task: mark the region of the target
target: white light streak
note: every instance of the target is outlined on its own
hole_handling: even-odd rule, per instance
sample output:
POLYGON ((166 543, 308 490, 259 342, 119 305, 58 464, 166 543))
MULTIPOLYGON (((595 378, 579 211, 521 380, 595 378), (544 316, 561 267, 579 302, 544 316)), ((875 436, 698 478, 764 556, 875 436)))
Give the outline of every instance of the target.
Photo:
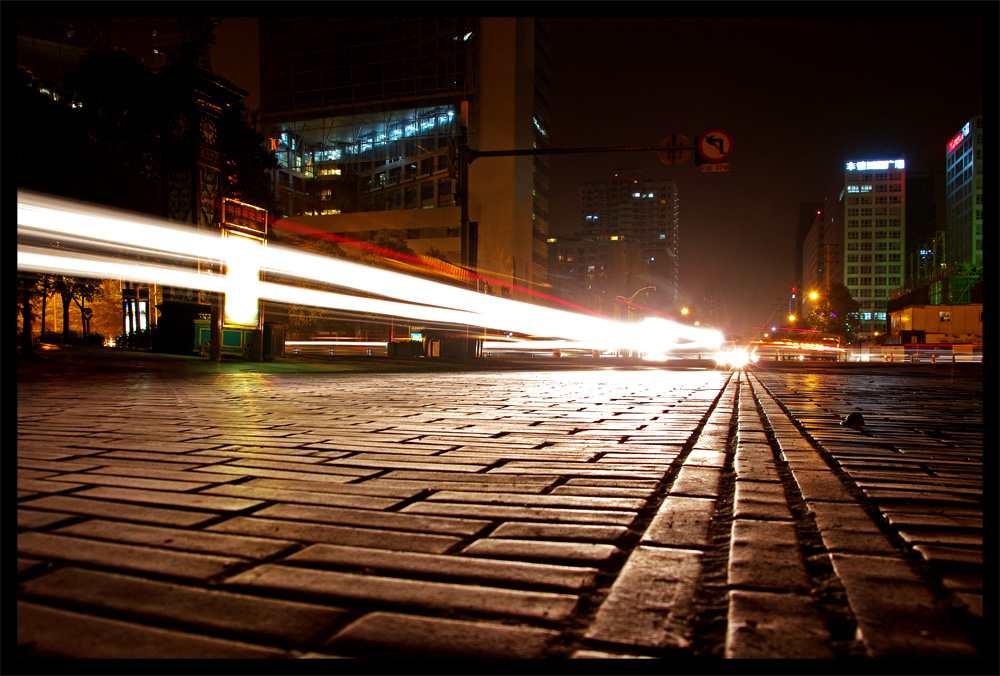
POLYGON ((616 321, 500 298, 390 271, 274 245, 247 250, 237 244, 237 238, 222 238, 216 233, 200 232, 189 226, 166 226, 156 219, 87 206, 47 196, 18 192, 18 270, 101 278, 112 278, 234 294, 231 278, 194 270, 198 262, 242 268, 239 284, 240 296, 363 313, 371 313, 437 323, 492 329, 570 343, 563 349, 610 350, 627 349, 657 355, 674 350, 719 348, 723 336, 715 330, 687 326, 657 318, 626 324, 616 321), (330 285, 396 300, 385 300, 261 281, 259 271, 330 285), (188 267, 123 260, 124 251, 187 263, 188 267), (64 245, 75 242, 91 249, 106 249, 107 254, 83 253, 36 245, 39 241, 64 245))

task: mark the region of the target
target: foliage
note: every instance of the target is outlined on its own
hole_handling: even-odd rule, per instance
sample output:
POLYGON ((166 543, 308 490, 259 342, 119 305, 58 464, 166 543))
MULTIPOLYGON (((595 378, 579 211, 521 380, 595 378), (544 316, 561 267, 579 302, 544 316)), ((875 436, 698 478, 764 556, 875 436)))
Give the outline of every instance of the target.
POLYGON ((807 320, 807 326, 812 329, 841 336, 847 343, 855 335, 860 324, 859 319, 860 305, 851 295, 847 287, 842 284, 833 284, 824 291, 816 301, 809 313, 807 320))
POLYGON ((38 159, 48 164, 49 170, 61 175, 64 184, 52 192, 74 198, 143 213, 159 214, 162 202, 160 145, 159 136, 161 106, 158 102, 152 73, 139 58, 120 50, 96 50, 85 53, 76 67, 66 73, 64 84, 59 89, 60 115, 66 123, 58 135, 52 134, 52 128, 38 130, 35 137, 43 134, 57 136, 60 143, 69 146, 56 155, 38 159), (52 160, 58 157, 75 158, 86 161, 86 167, 62 167, 52 160))
POLYGON ((63 336, 66 340, 70 334, 69 323, 69 316, 70 302, 75 303, 79 309, 84 330, 84 335, 89 334, 89 328, 91 313, 87 312, 86 303, 91 302, 103 295, 102 281, 98 280, 79 279, 62 276, 53 278, 53 290, 61 296, 63 301, 63 336))
POLYGON ((277 160, 273 151, 265 149, 263 136, 260 130, 260 110, 249 111, 241 101, 228 107, 219 120, 219 142, 223 150, 223 196, 268 210, 269 219, 280 218, 283 214, 274 193, 270 172, 278 168, 277 160))
POLYGON ((408 245, 404 237, 395 229, 383 228, 373 234, 370 241, 370 247, 365 247, 361 252, 359 258, 362 263, 378 267, 387 267, 385 261, 387 253, 399 253, 413 257, 415 253, 408 245))

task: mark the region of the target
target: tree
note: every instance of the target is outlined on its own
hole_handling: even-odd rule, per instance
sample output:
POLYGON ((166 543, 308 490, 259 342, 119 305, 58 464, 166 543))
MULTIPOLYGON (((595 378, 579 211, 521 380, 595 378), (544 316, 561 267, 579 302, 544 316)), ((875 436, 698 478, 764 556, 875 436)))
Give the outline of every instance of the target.
POLYGON ((92 314, 85 311, 85 304, 99 297, 103 292, 100 280, 85 280, 62 276, 55 279, 53 286, 55 292, 61 296, 63 316, 63 340, 69 342, 69 312, 71 303, 75 303, 80 310, 84 336, 89 334, 89 325, 92 314))
POLYGON ((833 284, 825 290, 813 306, 807 319, 807 327, 840 336, 848 343, 856 332, 859 325, 859 315, 860 305, 851 295, 847 287, 842 284, 833 284))
POLYGON ((219 142, 223 150, 223 196, 266 209, 270 218, 280 218, 283 214, 275 196, 270 172, 278 169, 277 160, 273 151, 265 148, 263 135, 260 131, 260 110, 249 111, 241 101, 228 107, 223 113, 219 121, 219 142))
POLYGON ((159 132, 162 108, 152 72, 136 57, 122 50, 96 50, 85 53, 75 68, 67 72, 64 85, 60 88, 61 102, 70 108, 67 118, 70 128, 61 130, 59 135, 77 151, 73 156, 86 161, 86 168, 61 172, 67 175, 67 183, 59 194, 137 212, 159 215, 162 210, 162 166, 159 132))
POLYGON ((388 267, 386 261, 393 259, 392 253, 402 254, 406 256, 414 257, 415 253, 408 245, 404 237, 397 230, 383 228, 373 234, 368 246, 363 248, 358 259, 365 264, 380 267, 388 267))

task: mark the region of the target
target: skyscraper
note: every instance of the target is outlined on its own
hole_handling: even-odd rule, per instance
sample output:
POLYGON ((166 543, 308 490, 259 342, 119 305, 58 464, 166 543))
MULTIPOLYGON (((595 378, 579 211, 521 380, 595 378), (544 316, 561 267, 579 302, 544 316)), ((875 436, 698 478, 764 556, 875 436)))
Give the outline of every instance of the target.
POLYGON ((607 180, 586 182, 580 190, 580 210, 579 233, 587 235, 599 235, 623 237, 637 244, 643 261, 649 266, 650 280, 657 288, 656 297, 667 307, 676 303, 678 290, 678 193, 676 183, 671 180, 657 180, 643 176, 635 170, 622 169, 615 172, 607 180))
MULTIPOLYGON (((404 232, 409 245, 420 254, 434 248, 454 263, 460 263, 460 218, 454 178, 449 175, 449 148, 466 123, 468 146, 475 150, 523 150, 547 146, 548 90, 548 35, 545 20, 529 18, 280 18, 261 21, 262 106, 265 131, 279 159, 276 186, 290 220, 324 231, 364 239, 382 227, 404 232)), ((528 288, 544 285, 547 266, 548 158, 539 155, 479 158, 469 169, 468 213, 472 254, 466 263, 495 278, 528 288)), ((498 287, 496 292, 510 295, 510 287, 498 287)))
POLYGON ((983 261, 983 171, 982 116, 975 116, 948 142, 946 158, 946 214, 945 237, 946 250, 945 257, 949 267, 968 266, 981 266, 983 261))
POLYGON ((860 325, 858 334, 861 339, 872 338, 876 332, 883 334, 887 331, 886 304, 889 290, 902 286, 904 276, 902 251, 906 232, 905 213, 905 159, 890 160, 868 160, 847 162, 845 170, 844 282, 853 297, 860 305, 860 325))

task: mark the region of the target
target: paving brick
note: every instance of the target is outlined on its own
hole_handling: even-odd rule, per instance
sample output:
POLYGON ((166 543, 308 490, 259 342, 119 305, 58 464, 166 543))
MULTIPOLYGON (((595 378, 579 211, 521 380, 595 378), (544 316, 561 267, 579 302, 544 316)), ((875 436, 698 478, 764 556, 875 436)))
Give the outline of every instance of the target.
POLYGON ((257 559, 275 556, 297 544, 289 541, 205 532, 198 530, 158 527, 117 521, 95 519, 62 527, 51 532, 58 534, 102 540, 124 544, 145 545, 183 551, 212 554, 250 559, 257 559))
MULTIPOLYGON (((262 477, 291 482, 295 481, 333 483, 347 483, 355 480, 360 475, 347 472, 331 473, 306 472, 305 469, 295 470, 280 470, 248 466, 242 466, 223 464, 210 466, 210 470, 214 473, 224 473, 233 475, 240 478, 247 477, 262 477)), ((367 469, 365 476, 377 473, 367 469)))
POLYGON ((811 580, 806 570, 794 524, 790 522, 765 521, 737 519, 733 521, 728 569, 728 581, 730 586, 764 590, 796 591, 809 588, 811 580))
POLYGON ((484 539, 479 539, 465 547, 462 551, 466 554, 472 556, 502 557, 529 560, 572 561, 587 562, 599 564, 608 560, 620 551, 616 546, 608 544, 532 540, 492 537, 484 539))
POLYGON ((60 479, 87 485, 101 485, 125 487, 146 490, 174 491, 179 492, 197 490, 212 485, 206 482, 184 481, 174 481, 158 479, 146 479, 139 477, 130 477, 110 475, 101 475, 89 472, 87 473, 73 473, 62 475, 60 479))
POLYGON ((20 503, 20 505, 34 509, 84 516, 104 517, 121 520, 180 526, 194 526, 216 519, 216 515, 212 513, 130 505, 124 510, 121 503, 103 501, 66 496, 47 496, 20 503))
POLYGON ((835 571, 844 587, 852 611, 858 623, 859 632, 869 656, 875 658, 974 658, 980 656, 974 647, 935 600, 932 594, 904 560, 891 558, 833 554, 831 558, 835 571))
POLYGON ((830 634, 823 617, 809 597, 795 595, 737 590, 731 590, 729 596, 725 657, 729 659, 829 659, 834 657, 830 634))
POLYGON ((458 612, 469 612, 541 620, 559 621, 567 618, 577 606, 578 598, 572 595, 547 592, 531 592, 470 585, 463 585, 323 571, 265 564, 226 579, 226 584, 337 602, 353 601, 374 602, 458 612))
POLYGON ((983 543, 982 533, 960 532, 936 529, 913 529, 903 528, 898 531, 899 535, 906 541, 912 545, 919 544, 927 544, 937 546, 948 546, 967 547, 982 551, 983 543))
POLYGON ((562 485, 553 489, 549 494, 556 496, 578 496, 612 498, 635 498, 645 501, 655 492, 650 489, 627 488, 591 486, 562 485))
POLYGON ((38 493, 51 494, 72 491, 81 488, 85 484, 45 479, 16 478, 16 484, 17 490, 27 493, 34 494, 38 493))
POLYGON ((722 471, 719 467, 683 466, 670 489, 670 495, 713 498, 718 497, 722 471))
POLYGON ((283 520, 243 517, 236 517, 207 527, 208 531, 263 537, 270 537, 307 543, 324 543, 440 553, 448 550, 462 540, 458 537, 403 532, 382 529, 314 524, 283 520))
POLYGON ((260 500, 255 500, 208 495, 199 493, 181 493, 169 491, 110 487, 99 487, 75 492, 74 497, 89 498, 179 507, 221 512, 237 512, 255 508, 265 503, 260 500))
POLYGON ((21 530, 36 530, 45 528, 74 519, 72 516, 65 514, 31 510, 32 509, 17 509, 17 528, 21 530))
POLYGON ((486 528, 491 525, 491 521, 414 515, 401 513, 307 505, 279 503, 254 512, 254 517, 353 526, 358 526, 391 530, 470 536, 478 535, 486 528))
POLYGON ((490 537, 497 537, 521 539, 588 541, 615 543, 629 533, 628 529, 622 526, 584 525, 578 524, 549 524, 522 522, 507 522, 500 525, 490 533, 490 537))
POLYGON ((652 648, 685 648, 690 645, 696 588, 701 569, 701 555, 698 551, 641 546, 633 551, 585 634, 586 638, 597 641, 652 648))
POLYGON ((367 614, 332 638, 323 648, 339 655, 363 658, 381 658, 389 654, 394 659, 460 658, 475 659, 534 659, 546 657, 546 647, 560 635, 555 631, 538 628, 423 617, 393 613, 377 612, 367 614))
POLYGON ((793 468, 792 473, 795 482, 803 499, 807 501, 822 501, 853 502, 854 498, 841 481, 832 471, 828 470, 817 471, 798 468, 793 468))
POLYGON ((711 498, 690 497, 670 495, 661 505, 642 538, 642 543, 688 549, 693 548, 706 548, 710 544, 708 532, 715 509, 715 500, 711 498))
POLYGON ((734 517, 740 518, 781 519, 790 520, 792 516, 787 503, 783 485, 767 482, 748 481, 737 479, 735 490, 734 517))
POLYGON ((941 491, 922 491, 902 487, 896 490, 874 489, 862 489, 868 498, 877 502, 890 504, 898 502, 952 505, 973 505, 982 504, 981 496, 968 496, 941 491))
POLYGON ((639 511, 647 504, 645 499, 596 497, 565 495, 545 495, 512 493, 439 491, 427 497, 428 501, 468 502, 564 508, 615 509, 639 511))
POLYGON ((114 659, 173 659, 182 658, 221 659, 261 659, 286 657, 285 651, 271 648, 114 620, 19 601, 17 608, 17 647, 19 656, 30 658, 114 659))
POLYGON ((460 503, 437 502, 424 502, 404 506, 400 512, 411 514, 425 514, 471 518, 498 519, 525 521, 541 521, 546 522, 615 525, 628 526, 638 517, 635 513, 621 511, 576 509, 565 509, 460 503))
POLYGON ((983 553, 981 549, 975 549, 943 545, 927 544, 917 544, 912 548, 930 562, 939 566, 953 568, 966 568, 970 567, 981 568, 983 564, 983 553))
POLYGON ((807 506, 815 521, 821 538, 827 550, 833 552, 879 555, 893 555, 897 550, 884 535, 878 526, 859 504, 851 503, 835 503, 816 501, 809 502, 807 506))
POLYGON ((684 461, 684 466, 696 466, 722 468, 725 463, 726 455, 725 451, 695 447, 684 461))
POLYGON ((239 558, 182 552, 158 548, 129 545, 37 532, 20 533, 17 538, 18 552, 25 556, 98 566, 115 569, 158 574, 187 579, 205 580, 220 574, 241 563, 239 558))
POLYGON ((345 567, 351 570, 382 571, 404 573, 408 576, 419 575, 431 580, 444 578, 450 581, 469 581, 481 584, 511 586, 521 584, 550 587, 573 591, 584 589, 593 585, 597 570, 589 567, 488 559, 456 555, 443 555, 382 550, 367 548, 319 544, 310 546, 287 557, 284 561, 316 567, 345 567))
POLYGON ((215 486, 202 491, 202 494, 226 496, 258 501, 282 502, 368 509, 389 509, 403 503, 404 499, 331 492, 296 490, 295 482, 285 482, 286 489, 243 484, 215 486))
POLYGON ((329 636, 346 618, 347 610, 231 593, 141 579, 135 577, 71 568, 59 570, 22 584, 20 589, 26 597, 40 602, 65 603, 100 614, 113 614, 121 619, 147 624, 166 625, 183 631, 204 632, 247 641, 258 641, 303 647, 329 636))

